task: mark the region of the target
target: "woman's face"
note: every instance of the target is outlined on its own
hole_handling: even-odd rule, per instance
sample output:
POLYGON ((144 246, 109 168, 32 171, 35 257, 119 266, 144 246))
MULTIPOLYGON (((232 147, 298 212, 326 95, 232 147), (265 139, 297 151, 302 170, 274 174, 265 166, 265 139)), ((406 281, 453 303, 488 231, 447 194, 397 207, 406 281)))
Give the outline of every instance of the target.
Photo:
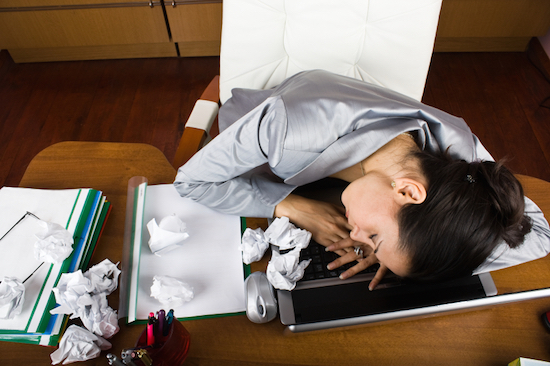
POLYGON ((349 236, 354 240, 363 243, 372 247, 378 260, 397 275, 404 276, 408 273, 409 262, 408 258, 403 251, 398 248, 399 234, 397 219, 397 214, 403 205, 398 188, 393 188, 387 178, 375 173, 371 173, 352 182, 342 194, 342 201, 346 209, 346 214, 349 223, 353 228, 349 236))

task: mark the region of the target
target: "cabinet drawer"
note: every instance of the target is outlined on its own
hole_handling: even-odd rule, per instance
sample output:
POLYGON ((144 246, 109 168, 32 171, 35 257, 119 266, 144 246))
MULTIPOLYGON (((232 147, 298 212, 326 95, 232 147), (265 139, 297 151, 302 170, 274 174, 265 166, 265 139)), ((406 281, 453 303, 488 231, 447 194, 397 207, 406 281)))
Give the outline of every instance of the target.
POLYGON ((550 26, 550 1, 546 0, 443 0, 438 30, 438 35, 444 37, 528 37, 544 35, 550 26))
MULTIPOLYGON (((147 1, 135 2, 124 2, 120 1, 107 4, 99 4, 93 0, 88 0, 85 5, 83 1, 68 0, 53 2, 41 2, 40 6, 35 8, 19 9, 10 6, 14 1, 0 1, 0 48, 8 49, 70 47, 125 44, 160 43, 170 41, 162 8, 159 1, 153 2, 153 7, 149 6, 147 1), (55 8, 56 4, 63 6, 55 8)), ((27 0, 18 2, 33 5, 37 1, 27 0)))
POLYGON ((200 1, 188 2, 180 0, 178 1, 165 1, 167 18, 169 23, 172 37, 172 41, 177 43, 181 56, 210 56, 219 55, 221 40, 222 10, 222 5, 221 1, 200 1))

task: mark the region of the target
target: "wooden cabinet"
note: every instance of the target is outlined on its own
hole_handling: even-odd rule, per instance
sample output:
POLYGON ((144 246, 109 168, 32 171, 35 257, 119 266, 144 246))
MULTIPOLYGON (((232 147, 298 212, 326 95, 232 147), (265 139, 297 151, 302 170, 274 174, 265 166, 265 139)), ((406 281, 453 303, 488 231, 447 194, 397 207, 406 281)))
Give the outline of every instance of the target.
POLYGON ((72 7, 66 6, 61 10, 52 10, 48 7, 37 7, 32 10, 0 12, 0 44, 5 48, 28 48, 89 46, 131 44, 166 43, 170 41, 167 33, 162 9, 160 5, 150 7, 146 2, 142 2, 141 6, 129 6, 122 2, 110 7, 93 7, 89 0, 81 0, 82 4, 72 7))
POLYGON ((7 49, 16 62, 94 59, 148 57, 205 56, 219 54, 221 31, 221 2, 180 2, 173 1, 164 6, 163 1, 93 0, 0 0, 0 49, 7 49))
MULTIPOLYGON (((219 55, 222 23, 222 0, 168 0, 142 1, 118 0, 0 0, 0 49, 7 49, 16 62, 146 57, 204 56, 219 55)), ((524 51, 532 37, 544 35, 550 27, 550 0, 443 0, 435 47, 435 51, 524 51)))
POLYGON ((92 0, 0 0, 0 47, 8 50, 16 62, 93 59, 144 57, 168 57, 177 55, 175 46, 171 41, 167 32, 163 9, 160 1, 92 0))
POLYGON ((546 0, 443 0, 436 41, 435 51, 524 51, 532 37, 545 35, 550 27, 550 1, 546 0))
POLYGON ((165 1, 167 18, 171 33, 172 39, 178 46, 179 52, 181 56, 212 56, 219 55, 220 51, 222 16, 222 2, 198 3, 193 3, 181 1, 165 1))

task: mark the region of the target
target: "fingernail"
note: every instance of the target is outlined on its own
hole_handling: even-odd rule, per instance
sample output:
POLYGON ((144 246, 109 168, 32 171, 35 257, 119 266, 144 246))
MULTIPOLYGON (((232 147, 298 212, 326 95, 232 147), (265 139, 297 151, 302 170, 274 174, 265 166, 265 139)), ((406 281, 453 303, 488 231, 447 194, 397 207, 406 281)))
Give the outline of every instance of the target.
POLYGON ((346 279, 346 277, 342 274, 338 277, 342 280, 346 279))
POLYGON ((331 264, 330 262, 327 266, 328 271, 329 270, 332 270, 333 269, 331 265, 331 264))
POLYGON ((327 251, 327 252, 332 250, 328 249, 331 247, 325 247, 325 251, 327 251))

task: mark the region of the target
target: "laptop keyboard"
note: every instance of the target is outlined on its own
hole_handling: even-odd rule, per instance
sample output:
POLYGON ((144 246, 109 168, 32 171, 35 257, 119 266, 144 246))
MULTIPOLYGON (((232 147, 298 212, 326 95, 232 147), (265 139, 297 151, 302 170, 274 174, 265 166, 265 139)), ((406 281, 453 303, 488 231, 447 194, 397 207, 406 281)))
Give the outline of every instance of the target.
MULTIPOLYGON (((339 257, 339 255, 333 252, 329 252, 325 251, 325 247, 317 243, 312 240, 307 248, 301 250, 300 255, 300 261, 302 260, 313 259, 306 269, 304 276, 301 281, 305 281, 328 278, 335 278, 341 276, 339 275, 358 263, 354 261, 333 270, 328 270, 327 265, 339 257)), ((379 267, 379 263, 369 267, 361 272, 359 273, 373 273, 377 271, 379 267)))

